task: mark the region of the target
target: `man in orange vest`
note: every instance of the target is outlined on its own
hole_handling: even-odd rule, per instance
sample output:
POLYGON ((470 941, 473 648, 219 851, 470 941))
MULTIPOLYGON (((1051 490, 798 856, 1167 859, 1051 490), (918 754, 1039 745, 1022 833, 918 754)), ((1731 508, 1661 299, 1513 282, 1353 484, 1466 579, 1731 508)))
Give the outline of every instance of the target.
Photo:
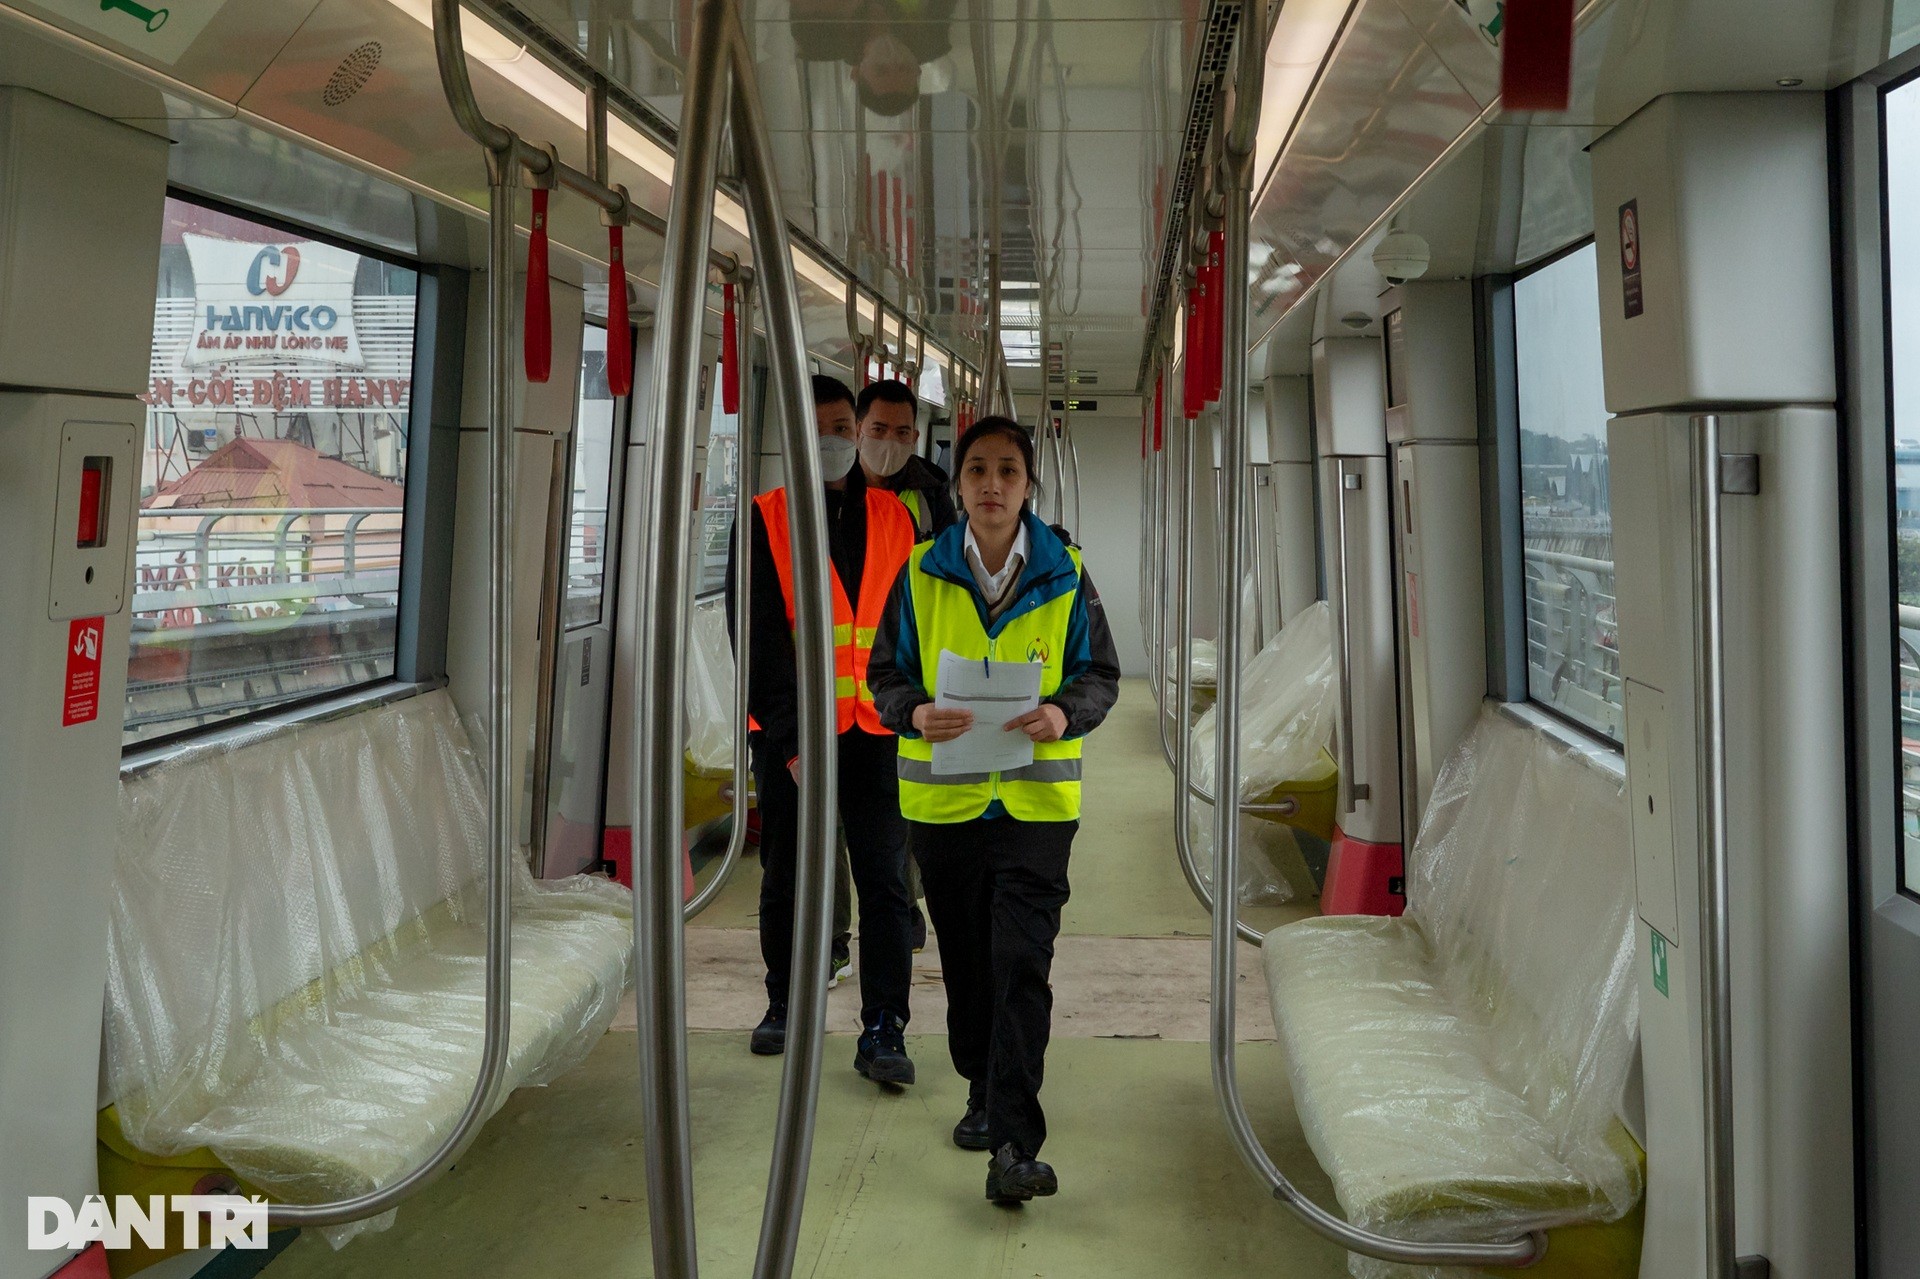
MULTIPOLYGON (((911 972, 910 919, 912 901, 907 888, 907 828, 899 810, 895 757, 897 738, 881 724, 867 682, 868 658, 886 599, 916 540, 912 517, 895 496, 868 485, 858 465, 853 395, 830 376, 813 379, 833 585, 839 812, 859 907, 862 1028, 854 1064, 858 1073, 879 1083, 902 1085, 915 1081, 904 1040, 911 972)), ((760 939, 770 1006, 749 1042, 753 1053, 770 1056, 784 1051, 793 936, 795 871, 798 837, 798 730, 788 493, 782 487, 754 498, 751 531, 753 587, 744 618, 754 633, 748 673, 748 700, 761 831, 760 939)), ((737 618, 732 565, 727 580, 729 618, 737 618)))

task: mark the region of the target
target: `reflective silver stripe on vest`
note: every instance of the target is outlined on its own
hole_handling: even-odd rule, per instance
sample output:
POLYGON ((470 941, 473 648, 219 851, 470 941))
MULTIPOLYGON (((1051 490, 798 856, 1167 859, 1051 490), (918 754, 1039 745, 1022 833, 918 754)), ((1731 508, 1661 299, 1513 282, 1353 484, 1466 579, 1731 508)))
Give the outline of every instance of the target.
MULTIPOLYGON (((1040 759, 1027 766, 1001 772, 998 776, 1003 783, 1018 781, 1044 783, 1079 782, 1082 776, 1082 760, 1078 758, 1040 759)), ((897 775, 900 780, 929 785, 977 785, 989 782, 993 775, 986 773, 936 774, 930 761, 913 758, 901 753, 897 758, 897 775)))

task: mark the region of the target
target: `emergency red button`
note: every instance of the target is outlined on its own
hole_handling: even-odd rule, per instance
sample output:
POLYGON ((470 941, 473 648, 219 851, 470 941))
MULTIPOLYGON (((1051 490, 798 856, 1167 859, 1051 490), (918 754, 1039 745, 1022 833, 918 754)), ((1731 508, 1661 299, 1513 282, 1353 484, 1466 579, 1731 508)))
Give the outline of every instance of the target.
POLYGON ((76 545, 81 548, 104 546, 105 534, 103 514, 103 501, 110 459, 98 456, 84 458, 80 479, 81 483, 76 536, 76 545))

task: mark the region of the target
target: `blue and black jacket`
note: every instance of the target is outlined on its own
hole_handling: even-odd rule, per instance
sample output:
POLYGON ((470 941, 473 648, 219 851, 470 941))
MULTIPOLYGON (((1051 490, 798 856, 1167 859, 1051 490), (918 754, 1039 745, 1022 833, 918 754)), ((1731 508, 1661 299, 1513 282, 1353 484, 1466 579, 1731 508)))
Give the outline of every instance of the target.
MULTIPOLYGON (((1120 673, 1117 655, 1098 593, 1083 566, 1077 575, 1063 535, 1029 512, 1023 516, 1030 546, 1016 599, 991 625, 988 621, 987 605, 964 554, 966 523, 964 518, 934 538, 918 569, 965 588, 974 601, 984 628, 993 636, 1015 618, 1078 588, 1078 594, 1070 612, 1061 686, 1043 702, 1056 706, 1066 715, 1065 738, 1081 737, 1097 728, 1117 700, 1120 673)), ((922 660, 908 577, 914 570, 911 559, 895 580, 872 650, 868 678, 876 709, 887 727, 902 736, 919 737, 911 721, 916 708, 934 699, 921 682, 922 660)))

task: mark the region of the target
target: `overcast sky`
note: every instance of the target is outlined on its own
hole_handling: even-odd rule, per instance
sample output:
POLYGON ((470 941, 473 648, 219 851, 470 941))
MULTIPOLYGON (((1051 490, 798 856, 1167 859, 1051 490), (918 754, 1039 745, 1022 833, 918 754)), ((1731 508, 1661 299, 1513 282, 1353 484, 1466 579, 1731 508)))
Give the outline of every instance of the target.
POLYGON ((1516 281, 1514 291, 1519 418, 1522 429, 1572 440, 1595 436, 1605 439, 1606 412, 1604 396, 1596 249, 1591 244, 1516 281))

